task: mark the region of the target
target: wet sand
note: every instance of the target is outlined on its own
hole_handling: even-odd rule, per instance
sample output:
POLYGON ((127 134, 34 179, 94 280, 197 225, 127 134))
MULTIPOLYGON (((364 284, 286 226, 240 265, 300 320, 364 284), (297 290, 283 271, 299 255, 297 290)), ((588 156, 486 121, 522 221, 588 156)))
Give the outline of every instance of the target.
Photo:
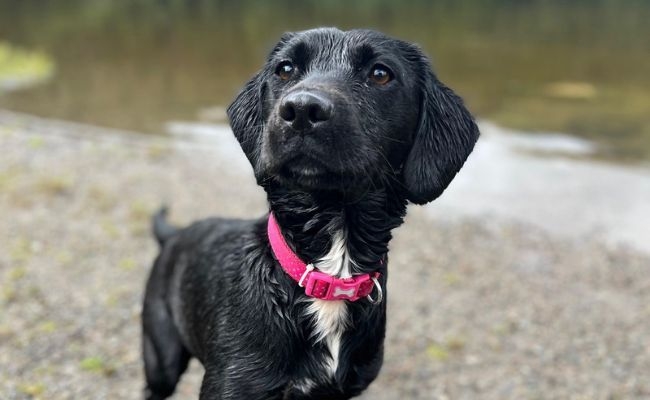
MULTIPOLYGON (((515 158, 502 165, 503 147, 499 147, 500 131, 483 137, 499 156, 490 159, 481 151, 441 200, 425 208, 411 207, 405 225, 398 230, 390 252, 389 319, 384 369, 362 399, 644 399, 650 396, 650 256, 635 238, 648 232, 641 223, 649 208, 627 196, 619 211, 606 200, 591 201, 603 208, 592 208, 575 198, 581 193, 588 200, 595 186, 584 183, 551 208, 549 198, 524 194, 494 195, 496 185, 479 185, 474 193, 472 182, 485 179, 490 164, 497 179, 516 170, 534 172, 562 162, 565 172, 559 176, 574 183, 590 182, 574 171, 594 167, 614 183, 626 176, 641 191, 624 193, 644 195, 645 169, 609 166, 565 157, 527 155, 525 161, 515 158), (587 217, 591 211, 604 213, 602 220, 616 220, 598 231, 587 217), (558 219, 586 228, 559 231, 543 224, 558 219), (542 214, 526 219, 528 205, 542 214)), ((0 399, 140 399, 143 380, 141 371, 139 315, 143 286, 157 247, 149 235, 148 218, 163 200, 172 205, 172 219, 180 225, 213 214, 243 217, 262 216, 267 206, 243 157, 224 127, 205 140, 192 136, 153 137, 29 117, 0 111, 0 364, 0 399)), ((194 362, 174 398, 196 398, 202 368, 194 362)), ((520 179, 508 178, 514 187, 524 187, 536 173, 520 179)), ((553 191, 562 196, 561 185, 553 191)))

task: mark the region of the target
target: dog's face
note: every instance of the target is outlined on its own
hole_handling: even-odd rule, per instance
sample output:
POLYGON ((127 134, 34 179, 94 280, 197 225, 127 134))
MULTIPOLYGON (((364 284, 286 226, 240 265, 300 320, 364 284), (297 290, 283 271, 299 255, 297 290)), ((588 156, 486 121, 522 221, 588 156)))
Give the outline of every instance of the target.
POLYGON ((439 196, 460 168, 471 151, 478 136, 476 125, 458 97, 435 77, 426 58, 417 47, 374 31, 358 30, 344 32, 336 29, 316 29, 302 32, 285 34, 270 54, 264 67, 245 87, 228 109, 233 131, 252 164, 258 182, 264 186, 271 181, 292 188, 310 191, 334 191, 346 194, 366 191, 370 188, 389 185, 402 189, 408 199, 419 204, 428 202, 439 196))

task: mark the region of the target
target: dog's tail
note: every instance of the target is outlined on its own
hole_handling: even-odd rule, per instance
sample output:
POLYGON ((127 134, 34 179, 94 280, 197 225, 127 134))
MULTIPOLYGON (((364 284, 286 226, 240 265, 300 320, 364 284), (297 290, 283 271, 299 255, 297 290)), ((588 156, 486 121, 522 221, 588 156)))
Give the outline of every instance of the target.
POLYGON ((164 245, 165 241, 175 234, 177 232, 177 228, 169 224, 166 219, 168 213, 168 209, 166 206, 162 206, 152 217, 152 230, 154 235, 160 246, 164 245))

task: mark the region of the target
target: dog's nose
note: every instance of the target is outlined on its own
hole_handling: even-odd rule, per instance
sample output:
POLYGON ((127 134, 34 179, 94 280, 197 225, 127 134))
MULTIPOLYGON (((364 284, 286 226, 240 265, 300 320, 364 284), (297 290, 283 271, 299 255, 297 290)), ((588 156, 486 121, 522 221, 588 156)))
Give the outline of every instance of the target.
POLYGON ((298 131, 306 131, 318 124, 328 120, 332 117, 333 106, 332 102, 325 97, 315 93, 303 91, 287 94, 281 102, 279 110, 280 117, 298 131))

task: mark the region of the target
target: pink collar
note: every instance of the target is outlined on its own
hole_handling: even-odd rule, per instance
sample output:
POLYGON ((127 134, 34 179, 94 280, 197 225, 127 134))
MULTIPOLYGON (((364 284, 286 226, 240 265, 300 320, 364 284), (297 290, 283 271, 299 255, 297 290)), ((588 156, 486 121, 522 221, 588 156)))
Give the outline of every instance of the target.
POLYGON ((376 304, 381 303, 383 296, 381 286, 378 281, 379 273, 356 275, 351 278, 344 279, 335 277, 316 270, 312 264, 306 264, 290 249, 272 212, 269 212, 267 230, 269 241, 275 257, 285 272, 302 287, 305 287, 305 295, 324 300, 344 300, 355 301, 366 296, 371 303, 376 304), (374 287, 377 287, 378 295, 377 300, 370 297, 374 287))

